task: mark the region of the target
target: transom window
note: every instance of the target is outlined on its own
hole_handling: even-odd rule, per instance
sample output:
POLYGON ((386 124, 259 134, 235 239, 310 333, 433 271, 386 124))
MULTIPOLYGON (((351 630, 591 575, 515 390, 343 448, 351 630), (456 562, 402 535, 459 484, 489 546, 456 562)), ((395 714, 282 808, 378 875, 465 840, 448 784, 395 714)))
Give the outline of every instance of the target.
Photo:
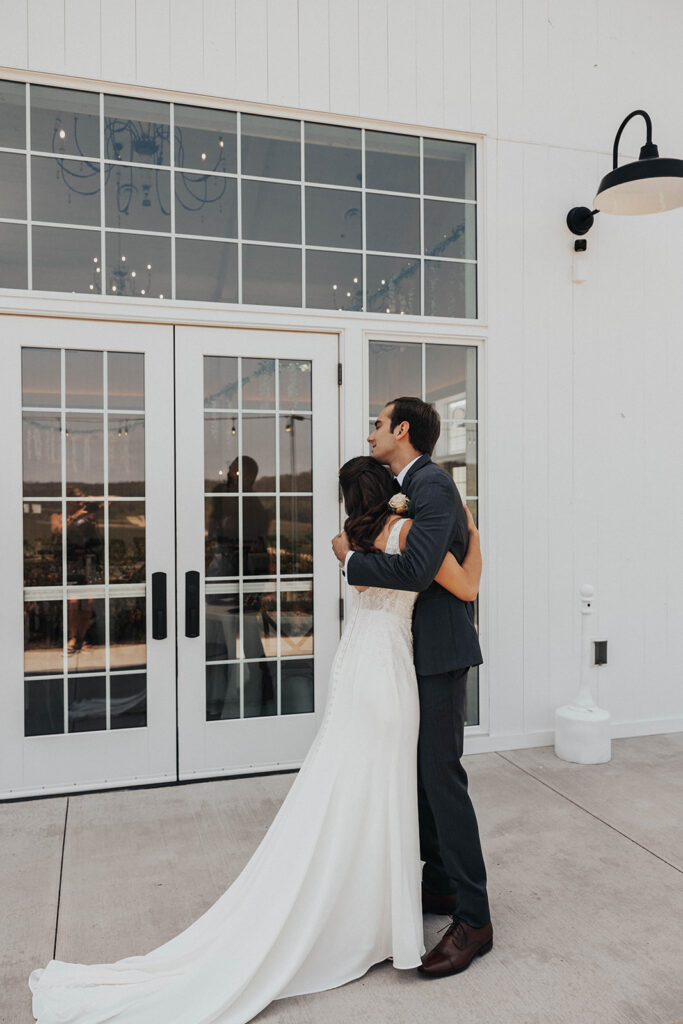
POLYGON ((0 287, 155 299, 172 299, 462 318, 477 317, 476 146, 470 143, 5 81, 0 81, 0 287))

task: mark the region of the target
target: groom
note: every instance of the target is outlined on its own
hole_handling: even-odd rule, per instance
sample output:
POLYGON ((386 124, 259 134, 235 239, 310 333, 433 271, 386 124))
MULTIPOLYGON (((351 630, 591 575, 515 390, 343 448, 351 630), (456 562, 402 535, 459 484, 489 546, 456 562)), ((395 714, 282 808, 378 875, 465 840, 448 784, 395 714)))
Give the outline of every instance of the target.
POLYGON ((424 958, 418 970, 428 977, 444 977, 466 969, 474 957, 490 951, 493 942, 486 886, 486 874, 475 813, 468 793, 466 772, 462 765, 466 684, 469 667, 483 663, 470 603, 463 602, 433 581, 449 549, 462 564, 468 547, 467 521, 460 497, 452 478, 429 458, 440 435, 440 418, 433 406, 413 397, 396 398, 381 411, 368 438, 374 459, 389 466, 395 477, 395 487, 409 497, 413 525, 408 534, 405 552, 400 555, 352 552, 344 532, 334 539, 333 547, 350 584, 420 592, 415 604, 413 623, 414 655, 420 702, 420 726, 418 746, 418 800, 421 855, 424 862, 422 889, 423 909, 427 912, 453 915, 453 922, 437 945, 424 958))

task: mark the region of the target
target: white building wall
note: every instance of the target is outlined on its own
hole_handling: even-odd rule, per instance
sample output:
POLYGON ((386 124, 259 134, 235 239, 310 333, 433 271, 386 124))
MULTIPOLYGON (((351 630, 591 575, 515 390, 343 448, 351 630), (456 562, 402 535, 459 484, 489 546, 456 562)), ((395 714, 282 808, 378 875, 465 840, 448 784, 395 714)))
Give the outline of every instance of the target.
MULTIPOLYGON (((683 210, 642 218, 598 217, 588 237, 585 283, 571 281, 573 239, 563 221, 570 206, 590 204, 600 179, 611 166, 611 147, 619 122, 634 108, 650 112, 661 155, 683 156, 680 122, 682 5, 674 0, 574 0, 222 0, 1 0, 0 64, 10 69, 173 91, 242 101, 484 134, 485 172, 479 193, 487 222, 480 271, 485 296, 484 317, 482 488, 485 566, 485 645, 490 691, 490 748, 550 741, 554 707, 572 698, 578 681, 578 588, 583 581, 596 585, 595 635, 609 640, 609 666, 596 671, 600 702, 614 714, 616 735, 683 729, 683 486, 679 383, 683 381, 683 351, 680 343, 683 210)), ((645 136, 640 118, 624 132, 622 159, 634 159, 645 136)), ((360 335, 349 331, 346 357, 359 357, 360 335)), ((364 425, 346 424, 347 440, 361 442, 364 425)), ((470 749, 482 749, 485 741, 471 738, 470 749)))

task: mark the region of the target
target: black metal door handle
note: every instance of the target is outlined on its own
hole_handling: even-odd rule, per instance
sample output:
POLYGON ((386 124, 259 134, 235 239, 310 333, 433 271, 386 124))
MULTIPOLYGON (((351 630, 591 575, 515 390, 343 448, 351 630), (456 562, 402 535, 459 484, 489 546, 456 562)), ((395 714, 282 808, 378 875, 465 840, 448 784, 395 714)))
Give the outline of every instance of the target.
POLYGON ((200 587, 200 575, 198 571, 188 571, 185 575, 185 636, 192 638, 199 636, 199 609, 200 587))
POLYGON ((152 633, 153 639, 165 639, 167 636, 167 604, 166 573, 162 572, 156 572, 152 574, 152 633))

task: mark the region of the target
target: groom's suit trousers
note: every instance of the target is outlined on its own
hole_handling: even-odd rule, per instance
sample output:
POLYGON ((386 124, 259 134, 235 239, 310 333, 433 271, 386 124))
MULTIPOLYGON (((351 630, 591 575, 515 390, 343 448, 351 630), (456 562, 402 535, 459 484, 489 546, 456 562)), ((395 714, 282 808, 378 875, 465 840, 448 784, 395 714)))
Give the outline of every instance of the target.
POLYGON ((423 881, 424 887, 433 893, 457 893, 457 917, 476 928, 489 924, 490 916, 486 886, 486 874, 476 817, 468 792, 467 773, 462 765, 467 669, 432 675, 417 675, 420 704, 420 726, 418 746, 418 801, 421 855, 424 862, 423 881))

